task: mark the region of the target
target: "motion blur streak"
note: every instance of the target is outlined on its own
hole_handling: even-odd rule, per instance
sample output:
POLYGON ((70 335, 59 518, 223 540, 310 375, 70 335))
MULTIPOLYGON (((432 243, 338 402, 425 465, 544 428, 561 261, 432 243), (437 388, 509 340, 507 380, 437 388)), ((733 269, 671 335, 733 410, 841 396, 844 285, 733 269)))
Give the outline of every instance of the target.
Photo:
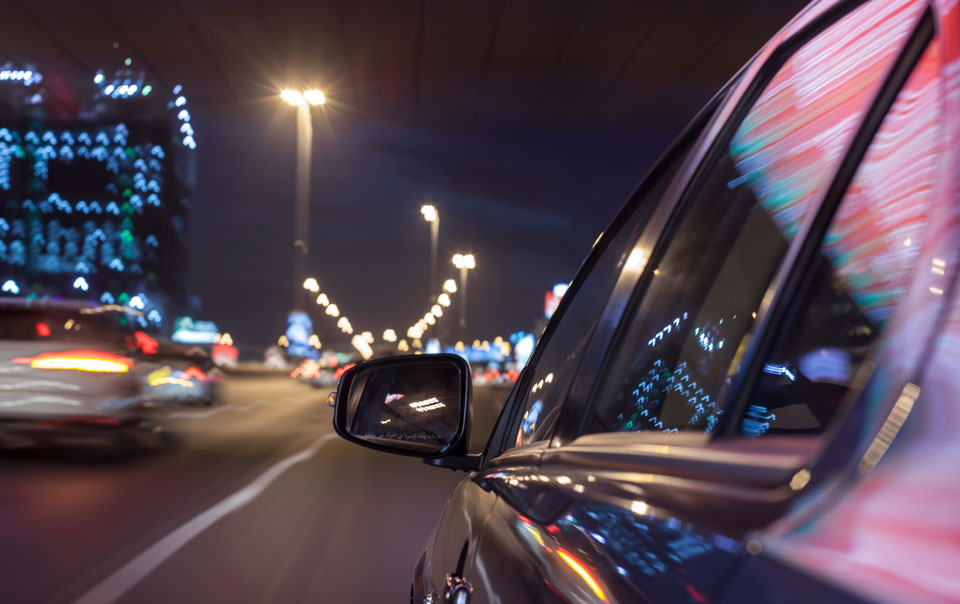
POLYGON ((336 438, 336 434, 325 434, 306 449, 275 464, 245 487, 215 505, 180 527, 136 557, 75 601, 75 604, 108 604, 114 602, 183 546, 206 529, 227 515, 245 506, 261 494, 275 480, 289 468, 312 457, 326 441, 336 438))
POLYGON ((561 549, 556 552, 587 584, 599 600, 607 601, 604 592, 588 570, 574 557, 565 551, 561 549))
POLYGON ((89 350, 76 350, 60 353, 52 353, 42 354, 32 358, 15 358, 13 363, 22 364, 29 364, 32 368, 41 369, 63 369, 96 372, 127 372, 132 365, 132 361, 124 357, 104 352, 89 350))

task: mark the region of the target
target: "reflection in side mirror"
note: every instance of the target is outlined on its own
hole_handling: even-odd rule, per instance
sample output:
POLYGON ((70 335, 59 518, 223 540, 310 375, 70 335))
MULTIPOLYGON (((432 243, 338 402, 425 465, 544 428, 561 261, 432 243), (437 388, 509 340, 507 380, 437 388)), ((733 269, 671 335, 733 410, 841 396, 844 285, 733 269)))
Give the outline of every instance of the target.
POLYGON ((469 364, 457 355, 412 355, 374 360, 359 364, 342 375, 336 396, 333 424, 338 434, 347 439, 373 448, 422 457, 437 457, 449 452, 459 443, 465 442, 469 428, 467 419, 471 385, 469 364))

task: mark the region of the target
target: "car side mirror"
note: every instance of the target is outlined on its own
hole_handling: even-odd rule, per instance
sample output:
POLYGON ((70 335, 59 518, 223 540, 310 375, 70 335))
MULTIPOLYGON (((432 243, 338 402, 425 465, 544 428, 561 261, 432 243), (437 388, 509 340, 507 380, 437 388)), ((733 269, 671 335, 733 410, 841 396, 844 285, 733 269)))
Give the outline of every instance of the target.
POLYGON ((361 363, 342 374, 335 397, 334 412, 334 428, 341 437, 370 448, 406 455, 435 458, 451 453, 461 453, 469 441, 469 405, 472 392, 471 374, 468 362, 457 355, 434 354, 391 357, 361 363))

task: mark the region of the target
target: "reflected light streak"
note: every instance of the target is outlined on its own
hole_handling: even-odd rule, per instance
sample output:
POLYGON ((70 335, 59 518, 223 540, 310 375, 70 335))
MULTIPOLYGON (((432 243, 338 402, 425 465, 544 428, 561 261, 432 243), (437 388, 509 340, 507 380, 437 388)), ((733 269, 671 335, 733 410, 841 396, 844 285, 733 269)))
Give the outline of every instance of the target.
POLYGON ((591 589, 597 598, 606 602, 605 594, 598 583, 587 569, 573 556, 564 550, 558 548, 557 553, 567 564, 572 569, 576 572, 591 589))

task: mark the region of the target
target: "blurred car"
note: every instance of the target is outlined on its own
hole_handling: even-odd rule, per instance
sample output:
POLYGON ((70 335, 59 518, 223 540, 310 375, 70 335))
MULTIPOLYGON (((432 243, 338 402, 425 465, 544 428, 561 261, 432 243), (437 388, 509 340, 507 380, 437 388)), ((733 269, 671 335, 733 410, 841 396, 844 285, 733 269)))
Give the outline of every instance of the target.
POLYGON ((135 353, 137 344, 136 312, 120 307, 91 307, 81 304, 12 300, 3 300, 0 304, 0 448, 40 445, 121 444, 134 446, 156 443, 161 428, 151 421, 144 404, 135 353))
POLYGON ((154 343, 146 349, 140 348, 138 357, 142 365, 141 376, 142 397, 146 404, 157 406, 176 404, 199 405, 209 406, 218 402, 224 374, 214 363, 209 353, 201 347, 182 344, 165 338, 145 336, 152 339, 154 343))
POLYGON ((336 383, 335 370, 327 367, 315 360, 311 359, 303 359, 291 373, 291 377, 310 384, 315 387, 328 387, 332 386, 336 383))
POLYGON ((484 604, 496 602, 959 602, 960 545, 960 296, 960 4, 954 1, 885 0, 857 1, 826 0, 809 5, 752 59, 681 134, 591 250, 513 388, 482 454, 469 451, 471 369, 458 357, 422 355, 361 363, 343 375, 335 398, 334 425, 340 435, 366 447, 423 458, 432 465, 469 472, 453 493, 414 571, 409 601, 484 604))

